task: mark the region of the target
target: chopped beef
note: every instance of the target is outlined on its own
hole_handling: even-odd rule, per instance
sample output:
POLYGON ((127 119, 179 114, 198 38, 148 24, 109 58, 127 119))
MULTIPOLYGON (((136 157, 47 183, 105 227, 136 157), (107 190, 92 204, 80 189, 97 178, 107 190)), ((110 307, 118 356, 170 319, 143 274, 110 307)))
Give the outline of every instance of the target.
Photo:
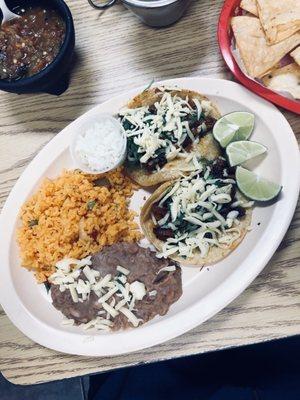
POLYGON ((239 218, 241 218, 245 216, 246 212, 245 208, 238 206, 239 207, 235 207, 234 210, 239 212, 239 218))
POLYGON ((214 238, 213 237, 212 233, 210 232, 206 232, 205 234, 205 238, 210 239, 214 238))
POLYGON ((207 131, 211 131, 213 128, 217 120, 211 117, 207 117, 205 118, 205 122, 207 129, 207 131))
POLYGON ((149 106, 149 112, 152 114, 156 115, 157 114, 157 110, 154 104, 153 104, 149 106))
POLYGON ((186 150, 190 150, 190 149, 192 145, 192 141, 190 137, 188 136, 187 136, 182 144, 182 147, 186 150))
POLYGON ((224 208, 224 205, 220 211, 218 211, 220 215, 221 214, 226 220, 226 218, 229 212, 230 212, 234 210, 229 206, 231 205, 226 205, 224 208))
POLYGON ((236 186, 234 185, 233 184, 231 190, 230 194, 232 201, 234 200, 236 193, 236 186))
POLYGON ((152 207, 152 212, 156 220, 158 221, 165 217, 166 213, 167 215, 168 209, 166 207, 162 207, 158 205, 160 204, 157 202, 158 203, 154 203, 152 207))
POLYGON ((145 165, 146 168, 148 172, 152 172, 155 171, 157 166, 161 168, 167 163, 167 160, 164 154, 161 154, 154 159, 150 159, 145 165))
POLYGON ((244 217, 246 212, 244 208, 243 207, 239 207, 231 208, 230 205, 226 205, 228 206, 222 207, 222 208, 219 212, 225 219, 229 213, 232 211, 238 211, 239 215, 237 216, 240 218, 244 217))
POLYGON ((229 168, 228 167, 227 161, 221 158, 217 158, 211 166, 211 175, 215 178, 224 178, 224 170, 229 168))
POLYGON ((154 233, 159 240, 165 241, 169 238, 173 238, 174 237, 174 233, 172 229, 167 229, 163 228, 156 226, 158 227, 154 227, 153 230, 154 233))

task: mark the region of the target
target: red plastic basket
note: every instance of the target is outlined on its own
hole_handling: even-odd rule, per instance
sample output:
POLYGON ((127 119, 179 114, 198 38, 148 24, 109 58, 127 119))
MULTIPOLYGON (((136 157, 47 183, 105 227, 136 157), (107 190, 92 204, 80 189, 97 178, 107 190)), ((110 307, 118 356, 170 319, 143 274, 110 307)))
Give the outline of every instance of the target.
POLYGON ((238 13, 241 0, 225 0, 219 20, 218 29, 218 41, 222 55, 228 67, 239 82, 255 93, 275 104, 300 115, 300 102, 298 101, 287 98, 267 88, 247 77, 240 68, 235 60, 231 50, 231 43, 233 34, 230 25, 231 16, 232 17, 238 13))

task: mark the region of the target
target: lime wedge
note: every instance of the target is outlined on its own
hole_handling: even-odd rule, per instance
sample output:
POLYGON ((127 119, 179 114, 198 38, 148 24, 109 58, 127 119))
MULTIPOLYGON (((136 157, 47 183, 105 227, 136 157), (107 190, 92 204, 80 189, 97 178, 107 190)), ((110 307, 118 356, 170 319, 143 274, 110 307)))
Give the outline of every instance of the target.
POLYGON ((213 136, 220 144, 224 148, 230 143, 234 141, 247 140, 250 136, 253 130, 254 126, 254 115, 250 113, 246 112, 233 112, 222 117, 218 120, 214 126, 213 131, 213 136))
POLYGON ((258 156, 266 152, 267 148, 261 144, 256 142, 250 141, 236 141, 238 142, 233 142, 228 145, 226 149, 226 153, 228 157, 229 162, 232 167, 243 163, 246 161, 258 156))
POLYGON ((275 183, 269 181, 246 169, 242 167, 237 167, 236 172, 236 177, 237 185, 240 191, 247 197, 252 200, 263 201, 268 201, 274 199, 279 194, 283 187, 275 183))

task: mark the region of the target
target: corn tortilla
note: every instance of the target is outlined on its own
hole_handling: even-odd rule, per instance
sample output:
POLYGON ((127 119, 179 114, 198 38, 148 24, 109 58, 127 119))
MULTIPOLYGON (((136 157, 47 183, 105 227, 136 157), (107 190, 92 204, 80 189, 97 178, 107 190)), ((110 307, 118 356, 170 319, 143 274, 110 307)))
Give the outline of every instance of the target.
MULTIPOLYGON (((245 236, 251 223, 252 209, 246 209, 246 214, 238 226, 240 230, 240 236, 234 241, 230 247, 226 249, 222 249, 218 247, 211 247, 207 257, 201 257, 200 252, 196 252, 192 258, 186 259, 177 255, 171 255, 168 257, 185 265, 199 266, 216 263, 220 261, 230 254, 241 242, 245 236)), ((167 182, 160 186, 150 197, 144 205, 141 211, 140 222, 145 236, 149 241, 158 251, 162 251, 164 242, 157 238, 153 231, 154 225, 151 215, 151 211, 153 204, 157 202, 163 198, 167 191, 174 183, 174 182, 167 182)))
MULTIPOLYGON (((140 185, 147 187, 157 185, 157 184, 175 179, 181 176, 184 171, 188 166, 186 161, 180 158, 176 158, 165 165, 157 172, 149 173, 142 167, 128 168, 128 175, 136 182, 140 185)), ((201 138, 198 144, 194 144, 191 150, 197 153, 203 157, 212 160, 216 158, 220 155, 220 147, 211 134, 207 134, 201 138)), ((127 106, 129 108, 138 108, 144 106, 150 106, 160 99, 160 95, 154 88, 141 93, 132 100, 127 106)), ((182 90, 178 91, 174 90, 170 94, 179 96, 185 99, 186 97, 199 99, 200 101, 204 100, 208 100, 208 98, 196 92, 188 90, 182 90)), ((216 119, 219 119, 221 115, 216 106, 212 104, 212 108, 213 108, 211 116, 216 119)))

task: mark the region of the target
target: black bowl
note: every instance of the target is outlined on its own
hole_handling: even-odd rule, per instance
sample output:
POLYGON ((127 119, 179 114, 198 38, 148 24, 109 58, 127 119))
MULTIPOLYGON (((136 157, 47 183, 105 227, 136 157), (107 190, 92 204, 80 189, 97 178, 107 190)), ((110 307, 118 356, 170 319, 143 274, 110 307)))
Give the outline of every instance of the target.
POLYGON ((58 95, 62 94, 68 87, 69 81, 69 74, 71 66, 73 62, 73 55, 75 43, 75 33, 72 15, 66 3, 62 0, 6 0, 8 7, 13 11, 20 7, 39 6, 51 9, 55 9, 63 19, 66 26, 65 39, 57 56, 48 66, 38 73, 30 77, 22 78, 14 81, 0 80, 0 90, 20 94, 42 92, 58 95))

